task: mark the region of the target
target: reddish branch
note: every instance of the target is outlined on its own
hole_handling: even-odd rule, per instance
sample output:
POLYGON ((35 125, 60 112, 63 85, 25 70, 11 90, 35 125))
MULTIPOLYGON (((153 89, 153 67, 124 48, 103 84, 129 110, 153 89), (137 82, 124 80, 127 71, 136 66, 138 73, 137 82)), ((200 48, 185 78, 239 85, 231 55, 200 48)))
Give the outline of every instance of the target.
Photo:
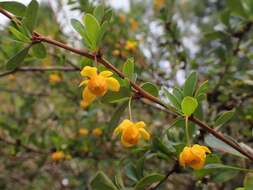
MULTIPOLYGON (((113 71, 118 74, 121 78, 125 79, 125 74, 119 70, 113 65, 105 59, 100 55, 94 55, 94 54, 84 50, 80 50, 69 46, 65 44, 55 40, 48 38, 37 33, 33 33, 35 34, 32 37, 32 41, 35 42, 45 42, 47 43, 61 48, 72 52, 79 55, 86 57, 93 60, 97 60, 97 62, 103 65, 107 68, 113 71)), ((194 117, 190 117, 189 120, 196 124, 200 127, 204 129, 213 135, 217 138, 229 145, 253 161, 253 155, 248 152, 241 147, 237 144, 229 140, 222 135, 222 134, 211 128, 207 125, 198 119, 194 117)), ((158 98, 153 96, 144 90, 134 82, 130 80, 130 83, 133 88, 140 96, 153 102, 158 104, 164 108, 170 111, 173 111, 173 108, 168 106, 159 99, 158 98)), ((2 9, 0 9, 0 13, 7 15, 3 13, 7 12, 6 11, 2 9)), ((171 113, 175 116, 177 115, 173 113, 171 113)))

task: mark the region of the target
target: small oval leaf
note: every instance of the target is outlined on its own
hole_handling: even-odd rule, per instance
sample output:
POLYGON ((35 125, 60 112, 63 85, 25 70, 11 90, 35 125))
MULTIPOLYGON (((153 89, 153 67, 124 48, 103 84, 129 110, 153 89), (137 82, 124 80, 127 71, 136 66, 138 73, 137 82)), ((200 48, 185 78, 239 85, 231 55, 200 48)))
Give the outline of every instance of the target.
POLYGON ((187 116, 191 116, 194 112, 198 106, 198 103, 196 99, 192 97, 186 96, 183 100, 181 104, 181 108, 184 115, 187 116))

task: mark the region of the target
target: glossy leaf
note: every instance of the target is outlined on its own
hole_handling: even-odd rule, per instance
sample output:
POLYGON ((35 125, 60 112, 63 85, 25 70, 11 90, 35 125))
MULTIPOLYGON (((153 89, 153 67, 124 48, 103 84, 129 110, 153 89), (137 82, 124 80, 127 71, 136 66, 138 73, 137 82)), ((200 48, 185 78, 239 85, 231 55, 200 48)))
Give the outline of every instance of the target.
POLYGON ((184 96, 193 96, 193 92, 194 93, 197 82, 197 74, 196 72, 192 72, 188 77, 185 82, 183 90, 184 96))
POLYGON ((187 96, 187 97, 184 98, 181 104, 181 108, 184 115, 187 116, 191 116, 194 112, 198 106, 198 103, 196 99, 192 97, 187 96))
POLYGON ((7 63, 7 69, 8 69, 12 70, 17 68, 19 64, 20 65, 23 62, 27 55, 29 51, 30 47, 31 46, 29 46, 25 48, 20 51, 15 55, 11 58, 9 60, 7 63))
POLYGON ((203 94, 207 93, 208 87, 208 81, 204 81, 199 87, 196 91, 195 96, 196 97, 197 97, 201 94, 203 94))
POLYGON ((45 46, 41 43, 37 43, 33 45, 32 48, 31 48, 34 54, 37 58, 42 59, 46 57, 47 56, 47 52, 45 46))
POLYGON ((90 14, 86 14, 83 19, 87 33, 89 39, 90 39, 92 46, 92 50, 95 50, 97 47, 97 42, 100 32, 101 28, 99 23, 97 19, 92 15, 90 14))
POLYGON ((166 96, 175 108, 179 109, 180 111, 181 108, 180 103, 177 98, 176 96, 175 96, 167 90, 165 88, 164 91, 166 96))
POLYGON ((224 112, 216 119, 215 124, 216 127, 219 127, 223 125, 227 122, 234 116, 235 110, 230 110, 232 111, 226 111, 224 112))
POLYGON ((142 89, 149 93, 153 96, 157 97, 159 95, 159 91, 157 86, 149 82, 147 82, 141 85, 141 87, 142 89))
POLYGON ((25 14, 25 15, 22 21, 25 26, 27 27, 30 32, 32 32, 35 26, 36 26, 37 20, 37 16, 39 5, 37 1, 38 0, 32 0, 27 7, 25 14))
POLYGON ((243 1, 237 0, 227 0, 227 4, 232 13, 233 13, 238 16, 242 17, 247 18, 247 15, 243 7, 242 2, 243 1))
POLYGON ((87 47, 92 47, 92 45, 91 41, 88 36, 87 32, 85 28, 81 22, 75 19, 71 19, 71 24, 74 29, 81 35, 84 41, 85 45, 87 45, 87 47))
POLYGON ((105 9, 104 11, 104 6, 103 5, 99 5, 94 9, 93 14, 100 23, 101 23, 102 20, 105 12, 104 13, 105 9))
POLYGON ((224 152, 237 156, 244 158, 246 157, 232 147, 226 144, 222 141, 218 139, 212 135, 208 135, 204 137, 206 138, 204 139, 206 144, 211 147, 222 152, 224 152))
POLYGON ((12 34, 20 41, 23 42, 27 42, 28 43, 32 41, 26 36, 18 30, 15 28, 11 26, 9 26, 9 29, 12 34))
POLYGON ((26 10, 26 6, 23 4, 19 2, 13 1, 2 1, 4 2, 0 2, 0 6, 7 11, 17 16, 18 16, 22 17, 24 14, 26 10))
POLYGON ((132 58, 130 58, 124 63, 123 68, 123 72, 126 76, 128 79, 133 80, 134 74, 134 69, 135 65, 134 64, 134 59, 132 58))

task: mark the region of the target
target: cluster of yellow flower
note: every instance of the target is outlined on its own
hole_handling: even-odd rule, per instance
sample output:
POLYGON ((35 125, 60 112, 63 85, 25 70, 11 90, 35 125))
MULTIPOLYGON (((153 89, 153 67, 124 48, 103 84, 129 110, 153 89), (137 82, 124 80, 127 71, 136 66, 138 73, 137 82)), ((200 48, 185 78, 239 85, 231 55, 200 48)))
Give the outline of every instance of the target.
MULTIPOLYGON (((81 72, 81 76, 86 77, 81 83, 80 86, 86 85, 83 91, 82 95, 83 99, 81 103, 82 107, 86 108, 88 106, 94 101, 96 97, 103 96, 109 90, 116 92, 120 90, 120 86, 119 81, 112 77, 113 73, 107 70, 99 73, 98 72, 96 67, 85 66, 81 72)), ((127 147, 131 147, 139 143, 140 139, 149 140, 151 135, 146 131, 145 126, 145 122, 141 121, 135 123, 127 119, 125 119, 115 128, 114 132, 114 136, 121 135, 121 142, 123 146, 127 147)), ((195 144, 192 147, 186 146, 180 154, 179 159, 180 165, 186 167, 184 166, 189 166, 195 169, 199 169, 203 167, 205 162, 206 157, 206 153, 212 153, 207 147, 195 144)), ((92 134, 99 137, 102 133, 101 129, 97 128, 92 131, 92 134)), ((84 136, 88 134, 88 129, 80 129, 79 134, 84 136)), ((61 157, 61 153, 59 153, 54 156, 55 158, 61 157)))
MULTIPOLYGON (((103 133, 103 130, 100 128, 94 128, 91 132, 92 135, 96 137, 100 137, 103 133)), ((89 130, 85 128, 80 128, 79 131, 79 136, 87 136, 89 134, 89 130)))
POLYGON ((56 161, 60 161, 65 159, 66 160, 71 160, 72 159, 71 155, 67 154, 65 155, 63 151, 56 151, 52 153, 51 156, 52 160, 56 161))

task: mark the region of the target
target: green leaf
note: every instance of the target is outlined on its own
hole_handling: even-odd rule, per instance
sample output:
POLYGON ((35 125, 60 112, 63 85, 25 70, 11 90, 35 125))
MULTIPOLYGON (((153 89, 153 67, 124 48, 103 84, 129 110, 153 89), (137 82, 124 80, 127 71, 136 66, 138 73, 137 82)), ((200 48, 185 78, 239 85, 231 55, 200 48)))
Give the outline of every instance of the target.
POLYGON ((126 176, 133 181, 136 181, 134 182, 138 181, 138 179, 136 169, 133 164, 129 163, 124 167, 126 176))
POLYGON ((10 31, 19 41, 28 43, 32 41, 26 36, 18 30, 15 28, 11 26, 9 26, 9 29, 10 31))
POLYGON ((174 87, 172 92, 175 97, 177 98, 178 102, 182 103, 180 102, 183 100, 184 96, 183 92, 180 88, 176 87, 174 87))
POLYGON ((37 43, 33 45, 32 46, 32 50, 34 54, 37 58, 42 59, 46 57, 47 56, 47 52, 45 46, 41 43, 37 43))
POLYGON ((118 190, 118 189, 108 177, 102 172, 98 172, 91 181, 90 185, 91 185, 92 190, 118 190))
POLYGON ((197 97, 201 94, 205 94, 207 92, 208 88, 208 81, 204 81, 199 87, 196 91, 195 96, 193 97, 197 97))
POLYGON ((99 5, 94 9, 93 14, 99 22, 100 24, 102 20, 105 12, 104 7, 103 5, 99 5))
POLYGON ((251 172, 253 171, 248 169, 232 166, 226 165, 218 163, 214 163, 216 164, 208 164, 203 168, 208 169, 216 169, 229 170, 242 171, 247 172, 251 172))
POLYGON ((0 6, 7 11, 17 16, 23 17, 22 16, 24 15, 26 8, 27 7, 23 4, 15 1, 2 1, 4 2, 0 2, 0 6))
POLYGON ((153 96, 158 97, 159 93, 158 87, 155 85, 149 82, 147 82, 143 84, 142 83, 141 88, 153 96))
POLYGON ((228 145, 222 141, 218 139, 212 135, 208 135, 206 136, 205 136, 204 140, 207 145, 222 152, 224 152, 237 156, 244 158, 246 158, 246 157, 232 147, 228 145))
POLYGON ((142 178, 136 185, 134 189, 135 190, 142 190, 146 189, 151 185, 154 183, 161 181, 164 177, 164 175, 156 173, 151 173, 153 174, 149 174, 149 175, 142 178))
POLYGON ((238 171, 224 170, 225 171, 220 171, 220 172, 215 174, 212 179, 214 182, 219 183, 223 183, 228 181, 234 178, 238 175, 239 172, 238 171))
POLYGON ((223 112, 220 116, 216 119, 215 124, 216 127, 219 127, 223 125, 227 122, 234 116, 235 111, 234 109, 232 110, 223 112))
POLYGON ((220 16, 220 19, 223 24, 227 26, 229 25, 230 14, 230 10, 228 9, 226 9, 222 11, 219 16, 220 16))
POLYGON ((227 5, 228 7, 234 15, 242 17, 247 18, 247 15, 243 7, 242 2, 241 0, 227 0, 227 5))
POLYGON ((227 36, 228 35, 221 31, 215 31, 213 32, 209 32, 204 34, 205 38, 205 40, 209 40, 207 41, 214 40, 221 40, 226 38, 227 36))
POLYGON ((29 4, 26 10, 25 15, 22 21, 25 26, 27 27, 30 32, 32 32, 35 26, 36 26, 37 20, 37 16, 39 5, 37 1, 38 0, 32 0, 29 4))
POLYGON ((179 102, 177 97, 176 97, 166 89, 164 89, 165 94, 166 96, 175 108, 179 109, 180 111, 181 109, 180 102, 179 102))
POLYGON ((74 29, 80 34, 83 39, 86 46, 90 48, 92 47, 92 45, 91 41, 88 36, 87 32, 85 28, 81 22, 75 19, 71 19, 71 24, 74 29))
POLYGON ((98 47, 101 43, 104 37, 109 26, 109 22, 107 21, 105 21, 101 26, 101 28, 98 38, 97 42, 98 40, 98 45, 97 43, 98 47))
POLYGON ((103 21, 106 21, 111 22, 113 14, 113 10, 111 9, 107 9, 105 12, 103 19, 103 21))
POLYGON ((193 96, 194 91, 196 86, 197 80, 197 74, 196 72, 192 72, 188 77, 185 82, 183 90, 184 96, 193 96))
POLYGON ((122 70, 124 74, 125 74, 128 79, 133 80, 134 74, 134 65, 135 67, 134 63, 134 59, 132 58, 128 58, 125 63, 124 62, 123 68, 122 70))
POLYGON ((181 103, 181 107, 182 111, 185 116, 191 116, 194 112, 198 106, 198 103, 196 99, 192 97, 188 96, 186 96, 181 103))
POLYGON ((31 46, 29 46, 25 48, 20 51, 15 55, 11 58, 9 60, 7 63, 7 69, 8 69, 12 70, 17 68, 19 64, 20 65, 23 62, 27 55, 29 51, 30 47, 31 46))
POLYGON ((98 39, 101 29, 100 25, 98 21, 94 16, 90 14, 86 14, 83 19, 87 33, 89 39, 90 39, 92 46, 92 50, 95 50, 97 47, 98 39))
POLYGON ((252 190, 253 188, 253 174, 249 174, 245 177, 244 182, 244 186, 245 190, 252 190))

